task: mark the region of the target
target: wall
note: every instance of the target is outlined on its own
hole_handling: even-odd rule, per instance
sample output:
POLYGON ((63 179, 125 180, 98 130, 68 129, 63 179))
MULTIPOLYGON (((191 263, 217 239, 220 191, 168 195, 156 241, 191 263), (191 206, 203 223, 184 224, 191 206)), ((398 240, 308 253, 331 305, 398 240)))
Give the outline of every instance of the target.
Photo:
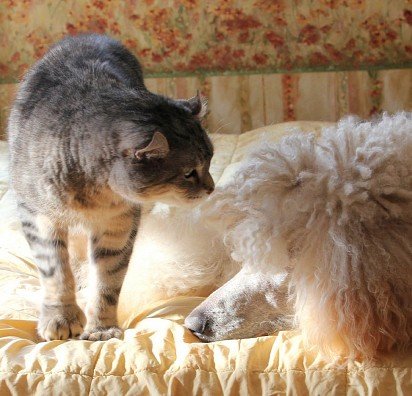
POLYGON ((43 54, 50 44, 67 34, 91 31, 109 34, 125 43, 142 61, 149 86, 156 91, 180 97, 193 95, 198 87, 209 97, 211 112, 207 119, 210 130, 235 133, 268 123, 292 119, 317 119, 334 120, 349 112, 365 116, 384 110, 411 109, 412 23, 411 1, 405 0, 238 0, 186 0, 182 1, 166 0, 125 0, 66 0, 4 0, 0 5, 0 124, 4 126, 16 83, 28 67, 43 54))

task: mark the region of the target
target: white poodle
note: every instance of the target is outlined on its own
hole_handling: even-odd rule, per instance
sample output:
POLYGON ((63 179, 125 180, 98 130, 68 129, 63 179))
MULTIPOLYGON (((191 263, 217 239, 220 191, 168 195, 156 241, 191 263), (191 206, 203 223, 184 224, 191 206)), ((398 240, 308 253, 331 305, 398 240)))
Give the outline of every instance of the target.
POLYGON ((178 295, 210 296, 187 317, 185 325, 204 341, 251 337, 299 326, 310 345, 316 345, 326 352, 336 352, 350 356, 374 357, 378 352, 409 347, 412 339, 412 114, 401 113, 375 122, 363 122, 350 118, 324 130, 317 140, 314 135, 299 133, 284 138, 277 144, 264 141, 242 164, 236 175, 224 185, 220 185, 205 203, 194 212, 158 206, 144 217, 120 300, 121 321, 127 325, 129 316, 157 301, 178 295))
POLYGON ((335 126, 325 129, 317 140, 313 134, 297 134, 283 138, 278 144, 264 142, 245 161, 236 177, 218 189, 201 208, 201 215, 220 231, 235 260, 242 263, 243 268, 235 277, 215 292, 190 314, 185 323, 199 338, 208 341, 230 338, 248 337, 268 333, 291 326, 299 326, 311 346, 316 345, 326 352, 336 352, 351 356, 373 357, 379 352, 408 348, 412 341, 412 113, 401 113, 372 122, 361 122, 353 118, 344 119, 335 126))

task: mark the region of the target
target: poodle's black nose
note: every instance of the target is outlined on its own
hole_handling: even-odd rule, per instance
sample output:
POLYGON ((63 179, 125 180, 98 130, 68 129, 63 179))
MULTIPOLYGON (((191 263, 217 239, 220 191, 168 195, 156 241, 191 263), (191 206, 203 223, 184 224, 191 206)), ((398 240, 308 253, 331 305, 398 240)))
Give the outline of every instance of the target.
POLYGON ((195 316, 189 315, 185 320, 184 326, 187 328, 191 331, 196 334, 203 334, 207 331, 209 327, 209 323, 208 319, 204 316, 195 316))

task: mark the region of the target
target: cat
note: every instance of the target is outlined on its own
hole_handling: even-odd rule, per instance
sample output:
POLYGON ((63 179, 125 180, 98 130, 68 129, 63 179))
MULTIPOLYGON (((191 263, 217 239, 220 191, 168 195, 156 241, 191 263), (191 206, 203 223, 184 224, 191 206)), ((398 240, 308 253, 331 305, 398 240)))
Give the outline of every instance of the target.
POLYGON ((37 330, 40 337, 46 340, 77 338, 92 340, 105 340, 123 335, 116 318, 118 299, 139 225, 141 206, 144 202, 163 202, 174 205, 195 204, 213 191, 214 185, 209 169, 213 151, 212 143, 200 122, 206 110, 206 104, 199 95, 187 100, 176 100, 151 93, 145 86, 139 61, 120 43, 106 36, 93 34, 66 37, 55 45, 27 72, 21 83, 10 115, 8 133, 9 138, 11 187, 15 194, 23 231, 33 253, 40 276, 43 296, 37 330), (77 304, 75 294, 75 280, 69 263, 68 232, 79 225, 87 231, 89 271, 88 285, 92 292, 84 313, 77 304))

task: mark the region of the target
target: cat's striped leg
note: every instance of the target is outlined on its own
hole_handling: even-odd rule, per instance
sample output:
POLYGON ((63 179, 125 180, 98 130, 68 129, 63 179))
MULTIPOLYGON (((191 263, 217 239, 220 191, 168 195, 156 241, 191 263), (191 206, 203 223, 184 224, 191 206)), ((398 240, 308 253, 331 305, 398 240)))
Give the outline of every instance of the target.
POLYGON ((82 333, 85 322, 85 316, 77 304, 75 297, 75 284, 69 261, 67 246, 67 230, 56 227, 50 219, 29 209, 25 204, 19 203, 19 209, 24 233, 33 253, 35 261, 39 271, 43 294, 43 298, 37 330, 40 337, 46 340, 64 339, 77 337, 82 333))
POLYGON ((95 230, 94 235, 90 237, 89 250, 91 267, 88 285, 89 291, 89 298, 86 309, 87 323, 85 331, 80 338, 91 340, 106 340, 112 338, 120 338, 123 334, 117 323, 117 308, 119 295, 128 266, 138 228, 140 216, 139 208, 134 207, 128 209, 120 215, 114 217, 104 225, 104 232, 101 228, 102 224, 97 225, 101 232, 95 230))

